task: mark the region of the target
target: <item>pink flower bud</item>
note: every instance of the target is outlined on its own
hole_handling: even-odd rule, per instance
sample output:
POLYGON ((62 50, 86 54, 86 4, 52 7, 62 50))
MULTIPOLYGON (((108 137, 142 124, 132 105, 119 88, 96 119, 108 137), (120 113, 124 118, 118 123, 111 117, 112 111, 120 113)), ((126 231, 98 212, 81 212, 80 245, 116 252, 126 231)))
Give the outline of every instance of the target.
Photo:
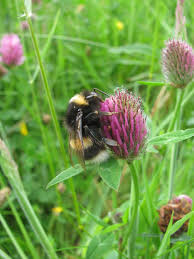
POLYGON ((117 142, 118 146, 110 146, 110 149, 115 153, 117 157, 125 159, 131 161, 135 158, 141 153, 144 148, 147 135, 146 120, 142 110, 142 104, 141 99, 134 96, 126 90, 117 90, 114 95, 111 96, 101 103, 101 112, 105 112, 116 113, 111 115, 103 115, 101 118, 101 123, 102 133, 105 138, 111 139, 117 142))
POLYGON ((29 29, 29 26, 27 21, 22 21, 20 25, 21 25, 21 29, 24 31, 29 29))
POLYGON ((0 52, 1 56, 0 58, 3 63, 9 66, 18 66, 24 63, 23 49, 19 38, 17 34, 7 34, 5 35, 4 35, 0 43, 0 52))
POLYGON ((185 42, 181 40, 169 40, 166 44, 166 48, 163 49, 162 54, 162 68, 163 74, 167 82, 178 88, 183 88, 192 81, 194 73, 194 54, 192 48, 185 42))

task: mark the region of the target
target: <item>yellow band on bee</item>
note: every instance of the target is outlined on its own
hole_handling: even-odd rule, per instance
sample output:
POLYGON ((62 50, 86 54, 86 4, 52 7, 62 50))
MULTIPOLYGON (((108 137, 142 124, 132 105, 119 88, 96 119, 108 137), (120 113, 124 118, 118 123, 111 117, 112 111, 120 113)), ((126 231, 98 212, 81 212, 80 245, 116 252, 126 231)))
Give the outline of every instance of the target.
POLYGON ((89 104, 83 95, 79 94, 77 94, 71 98, 69 102, 70 104, 72 102, 78 105, 89 105, 89 104))
MULTIPOLYGON (((70 145, 72 149, 77 150, 82 150, 82 145, 80 139, 76 138, 75 139, 71 139, 70 141, 70 145)), ((83 138, 83 145, 84 149, 86 149, 92 146, 93 144, 92 140, 88 137, 84 137, 86 138, 83 138)))

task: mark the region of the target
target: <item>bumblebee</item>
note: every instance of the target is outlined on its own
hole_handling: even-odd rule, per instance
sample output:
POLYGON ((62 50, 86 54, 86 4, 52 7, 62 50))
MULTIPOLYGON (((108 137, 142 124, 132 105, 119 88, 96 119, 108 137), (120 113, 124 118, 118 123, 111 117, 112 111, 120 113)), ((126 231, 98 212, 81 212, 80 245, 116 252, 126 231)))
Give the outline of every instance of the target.
MULTIPOLYGON (((100 95, 95 91, 86 91, 86 90, 78 94, 77 94, 70 99, 65 116, 65 124, 68 130, 69 134, 69 145, 70 159, 73 150, 76 153, 82 165, 85 165, 85 160, 90 162, 99 163, 104 161, 108 159, 109 155, 106 145, 111 145, 116 146, 117 144, 114 140, 107 139, 102 136, 101 130, 100 117, 103 114, 100 111, 100 103, 102 100, 100 95)), ((113 113, 106 113, 107 116, 113 113)))

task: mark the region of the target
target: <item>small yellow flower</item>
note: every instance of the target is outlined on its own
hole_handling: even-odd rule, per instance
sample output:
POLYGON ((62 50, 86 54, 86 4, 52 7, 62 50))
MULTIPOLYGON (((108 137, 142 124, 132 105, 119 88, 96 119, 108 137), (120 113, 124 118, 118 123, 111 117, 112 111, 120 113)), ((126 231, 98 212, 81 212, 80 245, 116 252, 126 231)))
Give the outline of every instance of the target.
POLYGON ((54 207, 53 209, 52 207, 52 212, 55 216, 59 216, 59 215, 63 210, 63 208, 61 207, 54 207))
POLYGON ((27 136, 28 135, 28 131, 26 123, 23 121, 20 123, 20 132, 23 136, 27 136))
POLYGON ((116 28, 119 30, 123 30, 124 29, 124 25, 121 21, 117 21, 116 24, 116 28))

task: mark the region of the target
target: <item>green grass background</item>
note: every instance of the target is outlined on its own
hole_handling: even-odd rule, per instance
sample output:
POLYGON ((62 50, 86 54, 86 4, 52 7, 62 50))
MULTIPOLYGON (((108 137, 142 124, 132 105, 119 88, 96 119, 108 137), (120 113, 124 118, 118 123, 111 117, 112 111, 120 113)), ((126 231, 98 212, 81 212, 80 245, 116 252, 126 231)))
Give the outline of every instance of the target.
MULTIPOLYGON (((170 88, 165 89, 169 97, 152 119, 150 115, 156 99, 161 89, 159 86, 152 87, 139 84, 137 81, 162 81, 161 66, 161 51, 166 40, 174 36, 176 1, 130 0, 119 0, 115 1, 105 0, 72 1, 67 0, 43 1, 39 4, 32 3, 33 13, 37 16, 32 23, 38 42, 59 122, 61 127, 68 159, 68 139, 67 132, 63 126, 64 114, 70 98, 76 93, 84 89, 91 89, 95 87, 110 93, 114 92, 115 87, 122 86, 142 97, 150 126, 150 136, 165 133, 168 127, 168 115, 172 113, 175 106, 177 90, 170 88), (121 21, 124 25, 123 30, 119 30, 116 25, 117 21, 121 21), (78 11, 81 4, 83 9, 78 11), (50 36, 54 24, 56 25, 50 36)), ((113 224, 120 220, 114 218, 119 212, 122 216, 131 198, 130 194, 131 178, 127 168, 118 192, 110 191, 94 172, 74 177, 74 183, 81 209, 81 221, 90 236, 84 231, 79 235, 71 194, 68 185, 62 195, 57 193, 55 188, 46 189, 47 183, 56 175, 64 169, 63 161, 52 121, 46 126, 42 121, 43 114, 50 114, 47 100, 40 75, 36 73, 38 66, 29 31, 21 32, 20 23, 24 18, 22 4, 18 0, 13 1, 1 0, 0 7, 0 35, 7 33, 15 33, 19 34, 25 49, 25 62, 22 66, 11 69, 7 75, 0 80, 0 119, 15 161, 18 165, 22 180, 29 199, 53 247, 62 250, 57 252, 60 258, 85 258, 85 248, 92 236, 96 236, 100 228, 95 220, 84 211, 86 207, 92 214, 113 224), (21 121, 25 121, 28 129, 28 136, 23 136, 20 132, 19 124, 21 121), (52 214, 52 207, 61 206, 65 209, 58 217, 52 214), (76 249, 70 248, 78 245, 76 249)), ((161 237, 157 224, 157 209, 168 200, 168 181, 170 156, 168 151, 171 146, 159 148, 159 154, 146 154, 136 163, 140 188, 140 204, 134 253, 134 258, 154 258, 160 246, 161 237)), ((193 138, 181 143, 176 164, 176 175, 174 187, 174 195, 185 193, 194 198, 193 138)), ((28 258, 32 258, 8 201, 0 210, 20 246, 28 258)), ((10 198, 14 205, 40 258, 47 258, 17 202, 13 191, 10 198)), ((193 30, 194 18, 194 4, 188 0, 185 3, 185 11, 188 42, 192 45, 194 38, 193 30)), ((193 127, 194 123, 193 98, 192 96, 184 107, 181 124, 182 129, 193 127)), ((0 248, 13 258, 20 258, 5 230, 1 227, 0 236, 0 248)), ((109 251, 99 258, 115 259, 119 241, 125 231, 125 226, 115 230, 114 241, 109 251)), ((194 248, 186 245, 164 256, 164 258, 194 258, 194 248)), ((185 90, 185 97, 193 91, 193 82, 185 90)), ((0 184, 8 184, 6 179, 2 173, 0 184)), ((179 240, 183 245, 189 237, 186 235, 179 240)))

